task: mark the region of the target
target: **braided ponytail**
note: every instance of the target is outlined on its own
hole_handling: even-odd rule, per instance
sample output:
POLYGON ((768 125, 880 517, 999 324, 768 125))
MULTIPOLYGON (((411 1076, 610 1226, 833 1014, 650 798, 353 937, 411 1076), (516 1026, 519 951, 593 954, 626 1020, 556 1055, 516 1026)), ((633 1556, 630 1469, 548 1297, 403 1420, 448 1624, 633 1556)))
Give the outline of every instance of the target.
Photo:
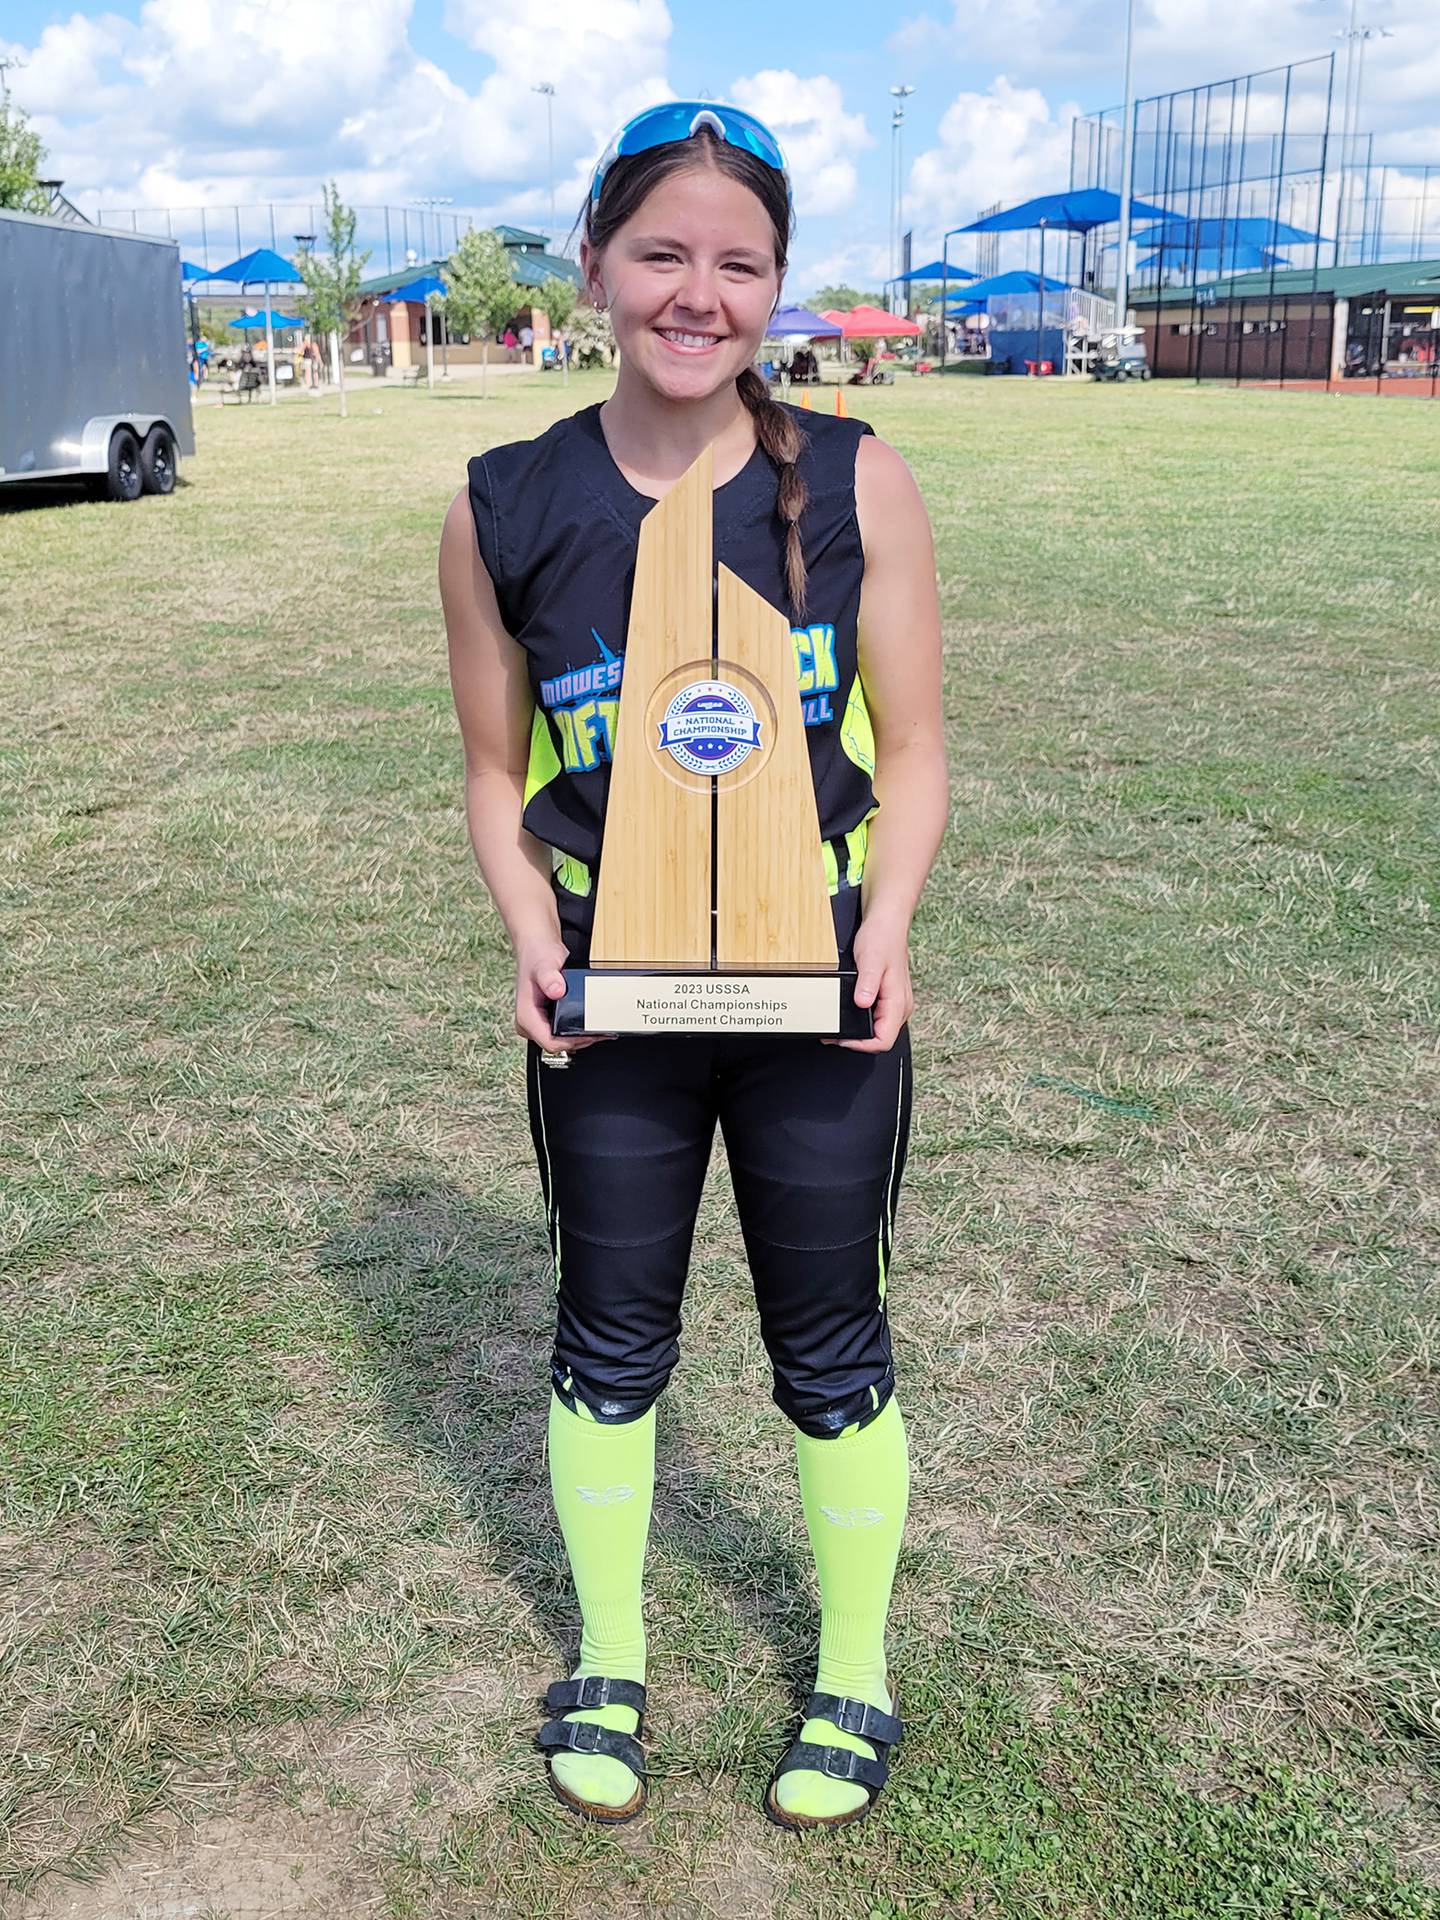
POLYGON ((803 621, 806 613, 807 576, 799 521, 810 496, 796 464, 808 440, 793 416, 772 398, 766 381, 753 365, 739 375, 736 384, 740 396, 755 423, 758 441, 778 473, 777 514, 786 524, 786 578, 796 620, 803 621))

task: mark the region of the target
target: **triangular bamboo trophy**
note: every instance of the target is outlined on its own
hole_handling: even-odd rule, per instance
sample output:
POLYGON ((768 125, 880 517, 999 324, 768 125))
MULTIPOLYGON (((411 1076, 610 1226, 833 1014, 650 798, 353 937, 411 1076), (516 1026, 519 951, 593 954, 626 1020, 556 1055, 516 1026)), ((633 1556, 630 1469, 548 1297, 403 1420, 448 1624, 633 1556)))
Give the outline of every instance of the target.
POLYGON ((873 1029, 870 1011, 854 1005, 855 974, 840 971, 789 622, 728 568, 713 561, 713 458, 708 448, 642 520, 612 760, 588 968, 565 971, 566 995, 552 1010, 555 1033, 767 1032, 868 1038, 873 1029))

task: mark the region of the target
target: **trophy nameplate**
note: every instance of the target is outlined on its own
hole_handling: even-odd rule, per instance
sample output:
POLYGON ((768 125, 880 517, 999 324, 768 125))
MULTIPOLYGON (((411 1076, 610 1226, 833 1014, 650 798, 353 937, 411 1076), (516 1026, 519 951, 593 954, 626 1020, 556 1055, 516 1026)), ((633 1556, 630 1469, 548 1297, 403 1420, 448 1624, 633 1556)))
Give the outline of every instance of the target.
POLYGON ((728 568, 713 563, 713 459, 708 448, 642 521, 621 684, 588 968, 565 970, 566 994, 552 1009, 554 1033, 768 1032, 861 1038, 874 1032, 870 1010, 854 1005, 855 973, 840 970, 788 619, 728 568))

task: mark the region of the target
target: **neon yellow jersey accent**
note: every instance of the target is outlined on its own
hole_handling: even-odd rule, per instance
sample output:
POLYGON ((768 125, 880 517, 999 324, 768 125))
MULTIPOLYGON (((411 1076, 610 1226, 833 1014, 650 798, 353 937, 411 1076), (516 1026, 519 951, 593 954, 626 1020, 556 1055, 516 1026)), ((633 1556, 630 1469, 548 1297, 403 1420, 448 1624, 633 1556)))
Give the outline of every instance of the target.
POLYGON ((834 848, 829 840, 821 840, 821 850, 828 890, 831 895, 839 891, 838 865, 834 848))
POLYGON ((857 670, 848 698, 840 730, 841 744, 851 761, 872 777, 875 770, 875 742, 872 724, 861 678, 857 670))
POLYGON ((523 800, 523 805, 528 806, 533 797, 561 771, 561 764, 545 715, 537 705, 533 715, 529 758, 523 800))
POLYGON ((849 886, 859 885, 863 877, 868 850, 869 823, 879 809, 873 806, 870 813, 852 830, 845 837, 848 857, 846 879, 849 886))
POLYGON ((576 857, 566 855, 552 848, 552 861, 555 878, 562 889, 581 897, 588 897, 591 891, 591 871, 587 864, 576 857))

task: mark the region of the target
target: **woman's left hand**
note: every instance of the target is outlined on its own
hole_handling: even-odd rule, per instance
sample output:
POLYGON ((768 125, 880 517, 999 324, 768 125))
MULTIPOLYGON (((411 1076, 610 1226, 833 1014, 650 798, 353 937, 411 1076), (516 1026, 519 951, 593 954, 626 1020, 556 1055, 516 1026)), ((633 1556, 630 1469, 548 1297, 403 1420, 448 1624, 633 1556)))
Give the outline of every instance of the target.
POLYGON ((886 1052, 892 1048, 914 1005, 909 973, 908 954, 909 922, 876 915, 865 916, 853 942, 857 976, 854 999, 858 1007, 872 1007, 874 1036, 865 1040, 826 1040, 826 1044, 837 1045, 851 1050, 872 1053, 886 1052))

